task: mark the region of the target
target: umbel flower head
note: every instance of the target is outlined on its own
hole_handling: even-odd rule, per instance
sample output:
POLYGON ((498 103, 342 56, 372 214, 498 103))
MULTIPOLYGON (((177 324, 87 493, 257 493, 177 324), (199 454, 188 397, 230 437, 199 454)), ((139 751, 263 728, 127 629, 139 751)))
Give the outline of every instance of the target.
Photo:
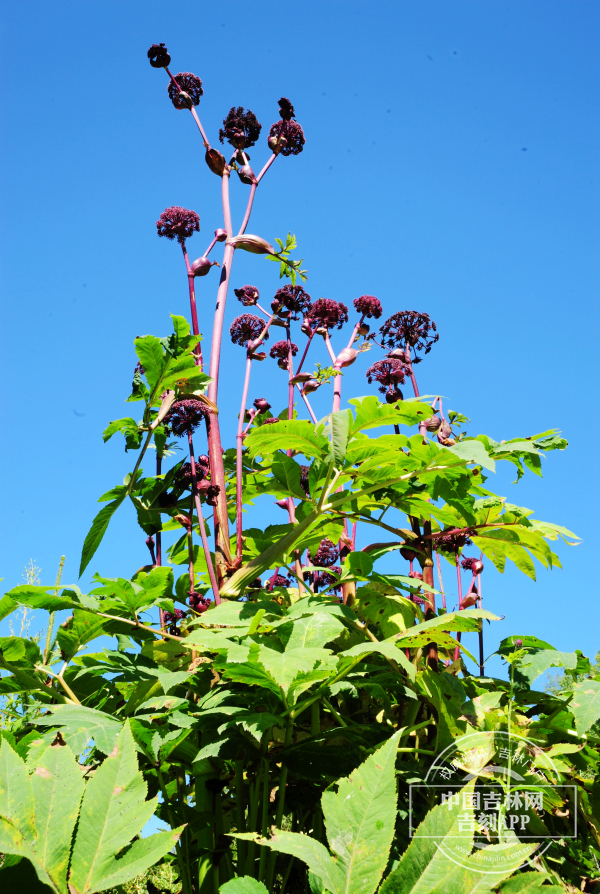
POLYGON ((245 306, 251 306, 256 305, 259 299, 259 290, 254 286, 250 285, 246 285, 238 289, 235 289, 234 292, 239 301, 245 306))
POLYGON ((404 383, 406 371, 406 367, 400 360, 394 359, 386 359, 376 362, 367 370, 366 375, 369 384, 374 380, 380 383, 379 391, 385 393, 387 389, 398 384, 404 383))
POLYGON ((195 232, 199 232, 200 228, 200 220, 197 213, 178 206, 173 206, 166 209, 160 216, 156 223, 158 233, 159 237, 165 237, 171 240, 177 238, 178 242, 181 244, 195 232))
MULTIPOLYGON (((192 470, 191 463, 185 462, 180 468, 175 477, 175 484, 187 490, 191 489, 193 482, 192 470)), ((197 481, 203 480, 206 476, 206 470, 197 460, 195 464, 196 478, 197 481)))
POLYGON ((171 409, 165 418, 165 422, 169 425, 172 431, 178 438, 194 431, 203 419, 208 417, 209 413, 207 406, 199 400, 193 399, 184 399, 174 403, 171 409))
POLYGON ((284 308, 288 311, 295 314, 300 313, 305 314, 311 302, 311 298, 301 286, 286 285, 276 291, 273 301, 273 305, 279 301, 278 308, 284 308))
POLYGON ((171 59, 166 46, 163 42, 159 44, 153 44, 147 52, 148 59, 149 59, 151 66, 157 68, 166 67, 170 64, 171 59))
POLYGON ((325 537, 321 542, 314 556, 309 553, 312 564, 319 567, 329 567, 334 566, 339 557, 339 549, 332 541, 325 537))
POLYGON ((279 109, 279 113, 280 117, 284 120, 290 120, 295 117, 295 113, 294 108, 289 99, 283 97, 278 100, 279 109))
POLYGON ((189 72, 182 72, 174 76, 177 86, 171 79, 168 85, 168 95, 176 109, 180 110, 185 109, 191 109, 192 105, 197 106, 203 93, 202 81, 199 77, 189 72))
POLYGON ((436 550, 444 552, 453 552, 462 548, 466 545, 473 545, 469 535, 475 534, 475 529, 467 529, 466 531, 452 534, 443 534, 435 538, 435 546, 436 550))
POLYGON ((355 298, 353 303, 356 310, 358 312, 364 317, 378 319, 382 314, 382 307, 380 301, 374 296, 368 295, 364 295, 356 299, 355 298))
POLYGON ((382 345, 391 348, 410 346, 416 351, 424 350, 425 354, 429 353, 433 344, 438 341, 439 337, 435 323, 431 320, 428 314, 415 311, 403 311, 392 315, 380 328, 382 345))
POLYGON ((238 149, 243 149, 248 148, 254 145, 259 137, 262 126, 258 121, 252 110, 245 110, 241 107, 232 107, 223 122, 223 127, 219 131, 219 137, 221 144, 226 140, 233 146, 238 149))
MULTIPOLYGON (((243 314, 234 320, 230 328, 230 334, 233 343, 245 347, 249 342, 253 341, 259 337, 265 328, 265 324, 258 316, 250 314, 243 314)), ((264 341, 268 339, 269 335, 267 331, 264 337, 264 341)))
POLYGON ((270 358, 287 361, 289 348, 291 350, 292 356, 296 356, 299 347, 291 341, 288 348, 288 341, 281 340, 275 343, 270 350, 270 358))
POLYGON ((339 330, 348 320, 348 309, 345 304, 330 299, 320 298, 308 309, 307 316, 310 323, 313 327, 322 327, 330 329, 336 326, 339 330))
POLYGON ((306 141, 302 127, 297 121, 291 120, 284 120, 281 122, 275 122, 271 127, 269 131, 268 143, 273 152, 276 150, 284 156, 297 155, 302 152, 306 141))

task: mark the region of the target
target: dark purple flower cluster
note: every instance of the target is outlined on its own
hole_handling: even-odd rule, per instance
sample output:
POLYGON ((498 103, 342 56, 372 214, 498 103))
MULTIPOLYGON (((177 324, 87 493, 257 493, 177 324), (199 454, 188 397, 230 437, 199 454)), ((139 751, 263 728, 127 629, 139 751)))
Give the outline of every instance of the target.
POLYGON ((173 612, 165 611, 164 614, 164 620, 166 624, 172 624, 176 623, 184 617, 185 617, 185 611, 175 608, 173 612))
POLYGON ((272 347, 269 353, 271 358, 288 361, 288 352, 291 347, 292 356, 296 356, 298 352, 298 346, 292 342, 288 347, 288 341, 283 341, 276 342, 272 347))
MULTIPOLYGON (((231 339, 233 343, 245 347, 249 342, 253 341, 259 337, 265 328, 265 324, 258 316, 250 314, 243 314, 234 320, 230 328, 231 339)), ((268 340, 269 335, 267 332, 263 340, 268 340)))
POLYGON ((149 59, 151 66, 157 68, 166 67, 170 64, 171 59, 166 46, 163 42, 159 44, 153 44, 147 52, 148 59, 149 59))
POLYGON ((429 353, 433 344, 439 340, 435 323, 430 318, 428 314, 415 311, 403 311, 392 315, 380 328, 382 345, 391 348, 410 346, 417 351, 424 350, 425 354, 429 353))
POLYGON ((258 398, 253 401, 253 405, 259 414, 265 413, 272 407, 265 398, 258 398))
POLYGON ((289 586, 290 582, 289 577, 285 577, 275 572, 268 580, 265 588, 268 592, 272 592, 275 587, 285 587, 289 586))
POLYGON ((180 110, 185 109, 191 109, 192 105, 197 107, 204 92, 201 79, 192 73, 188 72, 182 72, 174 76, 177 86, 171 79, 168 86, 168 95, 176 109, 180 110))
POLYGON ((322 327, 330 329, 336 326, 339 330, 348 320, 348 309, 345 304, 329 299, 322 298, 313 303, 308 310, 307 314, 307 318, 313 327, 322 327))
POLYGON ((300 485, 307 496, 310 496, 309 487, 309 477, 310 467, 306 465, 300 465, 301 474, 300 481, 300 485))
POLYGON ((374 296, 368 295, 364 295, 356 299, 355 298, 353 303, 356 310, 358 312, 364 317, 378 319, 382 314, 382 306, 380 301, 374 296))
POLYGON ((232 107, 223 122, 223 127, 219 131, 219 138, 221 143, 224 143, 225 139, 233 146, 238 149, 243 149, 248 148, 254 145, 259 137, 262 126, 258 121, 252 110, 245 111, 243 107, 232 107))
POLYGON ((159 237, 165 237, 171 240, 177 238, 178 242, 181 244, 195 232, 199 232, 200 228, 200 220, 197 213, 178 206, 173 206, 166 209, 160 216, 156 224, 159 237))
POLYGON ((170 411, 165 417, 165 423, 169 425, 174 435, 180 437, 193 432, 197 427, 201 421, 209 416, 209 411, 206 405, 200 401, 195 399, 184 399, 174 403, 170 411))
POLYGON ((288 311, 294 314, 299 313, 305 314, 309 307, 311 302, 311 298, 301 286, 286 285, 276 291, 272 305, 273 310, 278 310, 283 307, 288 311))
POLYGON ((339 558, 339 550, 337 545, 327 538, 324 538, 321 542, 314 556, 309 553, 310 560, 313 565, 320 567, 329 567, 334 565, 339 558))
POLYGON ((266 419, 265 419, 263 423, 264 424, 272 424, 279 423, 280 419, 276 417, 270 417, 266 419))
POLYGON ((145 369, 142 364, 138 361, 134 370, 134 375, 135 377, 138 373, 140 376, 145 374, 145 369))
POLYGON ((436 550, 444 552, 454 552, 462 548, 467 545, 473 545, 470 536, 474 533, 474 529, 468 529, 467 531, 453 534, 443 534, 435 538, 435 546, 436 550))
POLYGON ((385 393, 389 388, 403 383, 407 371, 405 366, 401 361, 394 359, 386 359, 376 362, 367 370, 366 375, 369 384, 374 380, 380 383, 379 391, 385 393))
MULTIPOLYGON (((191 489, 193 481, 191 462, 186 462, 181 466, 174 479, 177 486, 187 489, 191 489)), ((208 457, 203 456, 198 458, 195 463, 196 469, 196 480, 200 481, 206 478, 209 468, 208 457), (202 462, 203 459, 207 462, 202 462)))
POLYGON ((273 151, 278 150, 278 152, 284 156, 297 155, 302 152, 306 141, 302 127, 297 121, 291 120, 282 120, 284 121, 274 123, 270 128, 268 142, 273 151))
POLYGON ((207 505, 213 506, 213 507, 217 505, 217 498, 220 492, 220 486, 215 484, 211 484, 205 491, 205 498, 207 505))
POLYGON ((245 306, 251 306, 256 305, 259 299, 259 290, 254 286, 250 285, 246 285, 238 289, 235 289, 234 292, 239 301, 245 306))
POLYGON ((211 603, 211 601, 204 596, 195 592, 190 592, 188 603, 193 610, 199 614, 203 613, 207 610, 211 603))
POLYGON ((319 572, 315 573, 315 578, 314 583, 315 589, 317 592, 319 587, 329 587, 333 585, 333 591, 335 592, 341 590, 341 584, 337 582, 337 576, 341 574, 341 570, 340 566, 332 565, 329 570, 329 572, 319 572))
POLYGON ((279 114, 282 119, 288 121, 295 117, 295 112, 294 108, 289 99, 283 97, 278 100, 279 110, 279 114))

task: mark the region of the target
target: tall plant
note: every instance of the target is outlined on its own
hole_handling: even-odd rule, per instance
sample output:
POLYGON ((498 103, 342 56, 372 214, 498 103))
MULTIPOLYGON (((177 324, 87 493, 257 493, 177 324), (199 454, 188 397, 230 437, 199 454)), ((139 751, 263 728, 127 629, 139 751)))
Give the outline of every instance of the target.
MULTIPOLYGON (((157 220, 157 234, 181 246, 190 303, 190 320, 172 314, 172 334, 135 338, 136 365, 129 402, 141 404, 141 417, 110 421, 103 440, 120 432, 136 458, 122 483, 109 490, 84 542, 80 574, 89 566, 119 506, 131 499, 151 558, 130 579, 95 576, 93 589, 25 584, 0 599, 0 620, 20 606, 71 613, 43 652, 25 636, 0 639, 1 692, 23 700, 4 732, 6 754, 38 773, 49 748, 65 743, 89 774, 108 774, 116 741, 134 742, 143 779, 161 820, 177 832, 173 853, 160 858, 176 865, 182 892, 214 892, 233 879, 250 876, 253 886, 235 890, 305 891, 310 880, 300 852, 276 846, 282 834, 310 839, 340 855, 329 829, 330 787, 361 765, 377 766, 369 755, 384 753, 398 780, 399 813, 371 885, 385 875, 389 890, 404 891, 390 869, 413 865, 405 824, 409 782, 425 778, 427 767, 440 752, 472 731, 484 736, 490 760, 503 732, 527 731, 540 748, 561 754, 562 772, 580 788, 579 810, 585 832, 578 842, 554 846, 555 864, 544 863, 552 877, 569 878, 565 860, 592 870, 599 843, 595 790, 598 755, 593 731, 600 709, 582 654, 565 654, 534 637, 508 638, 500 650, 513 667, 510 683, 485 676, 483 623, 499 619, 481 605, 484 562, 503 572, 507 559, 535 579, 534 559, 548 569, 560 564, 549 543, 576 541, 575 535, 492 492, 487 483, 499 460, 539 475, 543 453, 567 447, 556 430, 500 441, 467 432, 468 417, 445 409, 440 395, 420 395, 416 369, 439 339, 435 323, 425 311, 395 311, 385 320, 382 301, 370 294, 343 301, 310 297, 293 235, 275 243, 247 232, 258 187, 277 160, 304 151, 305 137, 290 100, 283 98, 267 139, 270 155, 256 176, 247 151, 258 142, 262 128, 253 112, 233 105, 218 136, 231 147, 226 156, 210 144, 197 111, 203 92, 201 79, 187 71, 172 75, 168 50, 160 43, 147 52, 152 66, 166 71, 168 97, 176 109, 190 112, 201 135, 207 167, 221 182, 223 216, 206 251, 192 262, 189 241, 201 228, 197 212, 176 206, 166 209, 157 220), (239 351, 241 396, 223 401, 218 386, 228 297, 237 250, 274 260, 287 284, 275 283, 269 310, 255 286, 239 284, 233 290, 244 311, 229 324, 229 337, 239 351), (252 365, 268 360, 266 350, 287 384, 287 404, 276 416, 269 396, 251 399, 252 365), (197 283, 215 267, 219 277, 209 357, 203 355, 196 300, 197 283), (536 692, 530 685, 547 667, 576 668, 587 689, 561 695, 536 692), (343 389, 344 371, 370 350, 366 379, 382 396, 349 397, 343 389), (245 522, 260 496, 274 500, 282 522, 264 527, 245 522), (248 196, 243 220, 234 229, 228 194, 234 173, 248 196), (312 408, 311 394, 331 386, 331 411, 320 421, 312 408), (227 412, 237 421, 235 444, 224 450, 220 422, 227 412), (116 647, 87 652, 88 645, 105 636, 116 637, 116 647), (477 658, 460 641, 469 631, 479 637, 477 658), (179 438, 189 457, 168 464, 179 438), (218 244, 224 248, 218 264, 209 257, 218 244), (144 473, 151 448, 157 467, 144 473), (463 658, 474 661, 479 675, 472 675, 463 658), (452 572, 442 582, 442 559, 452 572)), ((88 820, 82 811, 75 841, 62 844, 64 874, 51 882, 80 891, 79 841, 88 820)), ((126 873, 141 845, 122 838, 108 873, 93 882, 93 891, 126 873)), ((540 837, 560 826, 561 811, 571 809, 567 790, 556 796, 556 813, 537 818, 540 837)), ((42 884, 47 864, 3 838, 0 849, 32 863, 42 884)), ((357 890, 338 860, 333 890, 357 890)), ((437 801, 432 787, 427 805, 414 808, 418 822, 437 801)), ((551 771, 532 760, 531 776, 551 771)))

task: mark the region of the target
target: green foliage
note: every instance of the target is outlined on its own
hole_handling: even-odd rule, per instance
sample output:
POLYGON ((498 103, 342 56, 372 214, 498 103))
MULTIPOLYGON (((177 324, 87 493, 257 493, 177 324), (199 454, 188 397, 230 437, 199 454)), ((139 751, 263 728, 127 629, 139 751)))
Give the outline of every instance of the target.
MULTIPOLYGON (((87 781, 69 747, 59 742, 47 746, 28 767, 5 739, 0 746, 0 850, 5 854, 25 858, 32 866, 40 883, 58 894, 92 894, 131 880, 169 852, 181 833, 181 828, 132 842, 156 810, 156 799, 145 802, 146 786, 137 764, 130 730, 125 725, 108 757, 87 781)), ((0 870, 0 882, 5 868, 4 863, 0 870)))

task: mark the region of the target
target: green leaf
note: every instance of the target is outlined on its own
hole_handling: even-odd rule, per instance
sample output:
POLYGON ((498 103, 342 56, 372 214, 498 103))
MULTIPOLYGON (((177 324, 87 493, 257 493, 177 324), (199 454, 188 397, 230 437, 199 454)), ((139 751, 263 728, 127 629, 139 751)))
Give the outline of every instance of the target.
POLYGON ((293 683, 303 674, 307 674, 314 669, 317 664, 323 663, 324 667, 323 677, 329 675, 333 668, 328 664, 329 650, 318 648, 301 647, 297 648, 288 648, 283 654, 266 647, 261 647, 258 657, 260 663, 283 692, 287 694, 293 683))
POLYGON ((555 650, 547 650, 541 649, 530 652, 521 659, 515 667, 515 681, 523 684, 528 688, 544 672, 552 667, 560 667, 572 669, 576 668, 578 660, 576 653, 566 653, 555 650))
POLYGON ((382 404, 375 395, 369 395, 364 397, 356 398, 349 401, 355 408, 355 418, 350 428, 349 438, 354 437, 359 431, 375 427, 405 424, 411 426, 432 415, 433 411, 431 407, 425 404, 411 401, 399 401, 394 405, 382 404))
POLYGON ((307 498, 300 484, 301 476, 301 469, 299 464, 285 454, 279 453, 275 455, 271 468, 274 476, 277 480, 288 492, 303 500, 307 498))
POLYGON ((147 869, 172 849, 181 834, 182 828, 153 835, 135 842, 121 857, 117 856, 141 831, 156 810, 157 798, 145 802, 147 787, 137 763, 135 748, 129 725, 126 724, 111 752, 88 783, 83 799, 77 833, 73 851, 69 881, 74 894, 90 894, 128 881, 147 869))
POLYGON ((321 648, 334 639, 345 629, 343 624, 333 615, 327 612, 317 612, 309 616, 285 623, 279 627, 278 634, 287 649, 321 648))
POLYGON ((414 681, 416 674, 416 670, 413 664, 408 660, 403 652, 394 645, 390 640, 375 643, 370 642, 359 644, 343 652, 338 653, 338 658, 354 658, 372 653, 380 654, 389 659, 394 661, 404 669, 409 677, 414 681))
POLYGON ((122 431, 126 440, 126 450, 131 449, 139 449, 143 434, 139 429, 138 423, 132 417, 126 417, 115 421, 111 421, 103 433, 103 439, 105 443, 117 432, 122 431))
POLYGON ((220 894, 268 894, 267 889, 264 884, 249 876, 241 876, 233 879, 223 885, 219 888, 220 894))
POLYGON ((79 812, 80 804, 84 789, 84 780, 70 749, 61 745, 48 747, 36 762, 31 779, 35 803, 35 823, 38 839, 36 846, 36 856, 54 882, 58 890, 67 894, 66 880, 71 848, 71 840, 79 812))
POLYGON ((116 499, 101 509, 94 519, 91 527, 85 539, 82 551, 79 573, 80 578, 86 569, 99 546, 105 534, 112 516, 125 499, 126 491, 116 499))
POLYGON ((58 644, 63 654, 63 660, 70 661, 84 645, 105 633, 111 622, 94 614, 79 609, 75 609, 72 617, 59 627, 57 631, 57 638, 58 644))
POLYGON ((414 636, 424 631, 433 631, 437 628, 441 628, 446 631, 455 631, 466 632, 479 630, 479 624, 482 619, 493 620, 500 620, 499 617, 484 609, 466 609, 461 611, 444 614, 414 626, 394 637, 395 641, 401 645, 404 638, 414 636))
POLYGON ((489 470, 495 473, 495 462, 489 455, 484 445, 481 441, 474 439, 464 439, 449 447, 445 447, 444 450, 448 451, 463 459, 468 462, 476 463, 489 470))
POLYGON ((331 446, 330 459, 336 467, 342 466, 345 460, 351 425, 353 418, 350 410, 345 409, 331 413, 327 418, 327 422, 322 432, 330 437, 330 442, 331 446))
POLYGON ((573 692, 573 699, 569 705, 569 709, 573 714, 577 731, 580 735, 584 735, 600 717, 600 683, 596 680, 586 680, 575 685, 573 692))
POLYGON ((307 864, 311 872, 323 880, 326 888, 332 894, 341 894, 344 890, 344 875, 324 845, 307 835, 277 830, 270 839, 262 839, 255 833, 240 833, 230 836, 244 840, 257 841, 260 845, 268 846, 276 851, 294 856, 307 864))
POLYGON ((395 828, 396 801, 395 762, 400 733, 396 733, 347 778, 339 781, 337 793, 329 791, 324 792, 321 802, 330 848, 336 857, 337 867, 345 874, 343 892, 375 892, 386 866, 395 828))
POLYGON ((548 874, 540 872, 524 872, 506 881, 501 885, 500 890, 501 894, 535 894, 540 891, 545 881, 552 881, 552 877, 548 874))
POLYGON ((327 454, 329 449, 329 442, 322 434, 318 434, 313 424, 306 420, 283 420, 278 423, 254 428, 246 438, 245 443, 251 456, 271 454, 278 450, 293 450, 303 454, 308 457, 324 458, 327 454))
POLYGON ((105 754, 110 754, 114 747, 122 728, 122 723, 104 712, 78 705, 65 704, 56 706, 50 705, 46 707, 53 713, 49 715, 39 716, 32 721, 37 726, 60 727, 64 738, 71 750, 76 754, 81 754, 87 747, 92 738, 97 749, 105 754))

